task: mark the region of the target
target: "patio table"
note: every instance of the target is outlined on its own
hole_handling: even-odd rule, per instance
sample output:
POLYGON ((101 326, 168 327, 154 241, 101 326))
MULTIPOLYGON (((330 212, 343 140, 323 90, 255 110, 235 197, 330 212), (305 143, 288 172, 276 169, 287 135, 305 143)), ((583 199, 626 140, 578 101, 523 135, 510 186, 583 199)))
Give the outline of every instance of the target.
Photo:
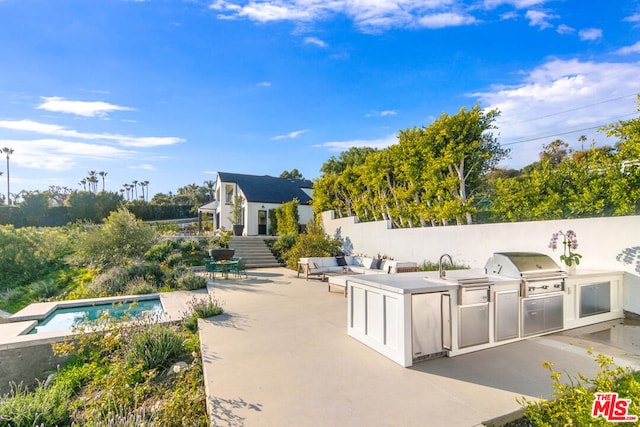
POLYGON ((232 260, 222 260, 220 261, 214 261, 213 264, 214 266, 219 268, 222 272, 223 276, 224 279, 228 279, 228 277, 229 271, 233 270, 238 265, 238 261, 232 260))

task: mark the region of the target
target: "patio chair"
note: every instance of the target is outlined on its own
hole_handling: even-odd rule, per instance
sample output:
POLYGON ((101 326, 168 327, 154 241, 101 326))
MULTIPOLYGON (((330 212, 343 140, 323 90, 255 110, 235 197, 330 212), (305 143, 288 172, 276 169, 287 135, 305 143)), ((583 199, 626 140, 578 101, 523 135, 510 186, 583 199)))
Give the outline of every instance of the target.
POLYGON ((248 275, 246 269, 246 260, 240 257, 241 258, 233 258, 235 259, 233 260, 238 262, 233 266, 232 270, 236 276, 236 277, 240 277, 244 274, 247 279, 248 275))
POLYGON ((208 259, 204 259, 205 265, 205 270, 209 275, 211 277, 215 280, 215 273, 224 273, 224 271, 215 261, 208 259))

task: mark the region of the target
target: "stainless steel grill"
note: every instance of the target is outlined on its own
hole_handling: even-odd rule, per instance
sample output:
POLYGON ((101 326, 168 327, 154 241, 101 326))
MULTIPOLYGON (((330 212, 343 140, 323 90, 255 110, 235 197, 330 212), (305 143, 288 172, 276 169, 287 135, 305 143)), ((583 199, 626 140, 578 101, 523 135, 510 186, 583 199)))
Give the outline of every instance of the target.
POLYGON ((563 313, 564 283, 566 275, 554 261, 545 254, 526 252, 497 252, 490 258, 485 267, 488 274, 493 274, 520 279, 521 321, 521 336, 531 336, 562 329, 564 317, 563 313))
POLYGON ((526 297, 554 292, 560 292, 564 291, 564 281, 566 274, 550 257, 544 254, 532 252, 496 252, 488 261, 485 267, 487 274, 495 274, 507 277, 518 278, 521 280, 521 296, 526 297))

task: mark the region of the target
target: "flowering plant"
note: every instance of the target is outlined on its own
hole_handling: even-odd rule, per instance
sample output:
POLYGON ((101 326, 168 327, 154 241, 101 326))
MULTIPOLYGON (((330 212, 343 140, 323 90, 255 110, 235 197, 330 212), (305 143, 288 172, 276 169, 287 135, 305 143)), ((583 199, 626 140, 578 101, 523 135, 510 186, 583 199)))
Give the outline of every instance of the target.
POLYGON ((572 230, 568 230, 565 232, 560 231, 556 233, 553 233, 548 247, 556 251, 559 237, 560 236, 564 237, 562 241, 564 248, 564 253, 560 257, 561 261, 565 263, 566 266, 570 267, 574 264, 579 265, 581 255, 573 251, 577 249, 578 245, 576 233, 572 230))

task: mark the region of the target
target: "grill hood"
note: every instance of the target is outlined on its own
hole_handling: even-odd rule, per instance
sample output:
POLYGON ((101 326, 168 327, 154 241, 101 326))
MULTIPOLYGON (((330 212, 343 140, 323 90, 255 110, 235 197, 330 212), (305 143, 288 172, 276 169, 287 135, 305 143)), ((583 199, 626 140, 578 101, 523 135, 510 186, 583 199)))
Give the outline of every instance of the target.
POLYGON ((487 274, 496 274, 507 277, 533 279, 538 278, 545 278, 554 276, 559 277, 566 275, 561 269, 548 255, 532 252, 496 252, 488 261, 485 268, 487 274))

